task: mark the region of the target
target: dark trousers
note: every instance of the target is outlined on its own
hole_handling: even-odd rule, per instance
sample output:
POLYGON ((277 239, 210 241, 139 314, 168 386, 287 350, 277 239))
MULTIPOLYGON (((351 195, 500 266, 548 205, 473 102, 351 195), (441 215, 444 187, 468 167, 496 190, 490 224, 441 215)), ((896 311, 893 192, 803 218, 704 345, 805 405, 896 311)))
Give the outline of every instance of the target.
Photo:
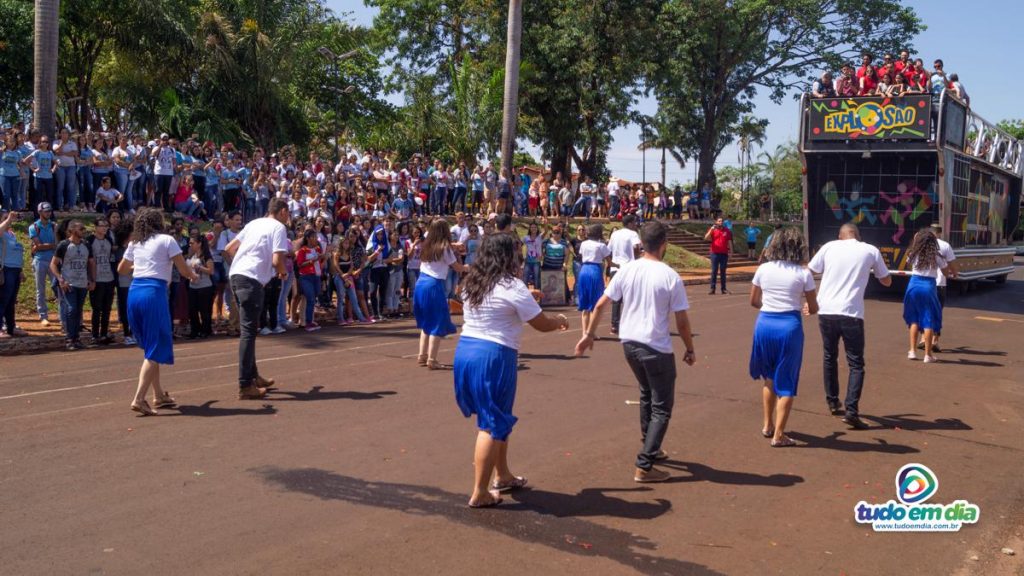
POLYGON ((50 203, 55 210, 58 206, 55 202, 55 183, 54 178, 33 178, 36 185, 37 203, 46 202, 50 203))
POLYGON ((22 268, 4 267, 2 272, 4 276, 4 283, 0 288, 0 313, 3 317, 6 331, 8 334, 13 335, 15 327, 15 313, 18 291, 19 291, 22 272, 22 268))
POLYGON ((674 354, 665 354, 646 345, 634 342, 625 342, 623 346, 626 359, 639 384, 640 390, 640 419, 643 447, 637 456, 636 467, 645 470, 650 470, 661 447, 662 442, 667 430, 674 403, 674 393, 676 374, 674 354))
POLYGON ((380 267, 375 267, 370 269, 370 302, 371 304, 370 309, 371 315, 380 317, 385 306, 387 287, 389 276, 388 268, 385 266, 380 267))
POLYGON ((64 292, 62 296, 65 302, 65 306, 66 314, 64 318, 66 334, 66 339, 72 342, 76 342, 80 340, 80 331, 82 322, 84 307, 88 293, 87 288, 80 288, 71 286, 68 292, 64 292))
MULTIPOLYGON (((613 331, 617 333, 619 328, 620 322, 622 304, 621 300, 612 300, 611 319, 611 327, 613 331)), ((608 273, 609 280, 614 277, 616 271, 613 270, 608 273)))
POLYGON ((831 403, 837 403, 839 399, 838 364, 838 354, 839 340, 843 341, 849 372, 849 376, 845 404, 846 415, 857 416, 859 412, 859 403, 864 380, 864 355, 865 337, 863 320, 849 316, 835 315, 819 315, 819 325, 822 337, 824 352, 823 364, 824 368, 824 383, 826 400, 831 403))
POLYGON ((710 287, 713 292, 715 290, 716 280, 716 275, 720 275, 720 285, 723 292, 726 290, 726 274, 729 256, 727 253, 723 254, 711 253, 710 257, 711 263, 711 278, 710 287))
POLYGON ((230 283, 231 291, 238 309, 240 334, 239 349, 239 387, 243 388, 254 385, 258 372, 256 362, 256 352, 255 348, 259 316, 263 308, 264 291, 263 286, 255 279, 236 274, 230 277, 230 283))
POLYGON ((268 283, 264 289, 264 304, 260 319, 260 328, 268 328, 274 331, 278 326, 278 318, 277 309, 282 289, 282 284, 280 279, 275 276, 268 283))
POLYGON ((119 317, 119 321, 122 327, 123 331, 125 337, 130 337, 132 334, 127 317, 127 299, 129 288, 128 286, 121 286, 118 282, 116 286, 117 300, 117 306, 119 317))
POLYGON ((188 295, 189 316, 190 324, 190 337, 202 336, 204 337, 212 335, 212 314, 214 294, 214 286, 210 286, 201 288, 188 288, 188 295))
POLYGON ((89 298, 90 304, 92 308, 92 318, 91 322, 92 334, 94 339, 109 336, 109 329, 110 315, 113 303, 115 281, 109 282, 96 282, 94 290, 90 293, 89 298))
POLYGON ((171 190, 171 185, 173 176, 169 175, 162 175, 158 174, 156 177, 156 189, 155 199, 158 207, 161 207, 168 211, 173 211, 173 194, 171 190))

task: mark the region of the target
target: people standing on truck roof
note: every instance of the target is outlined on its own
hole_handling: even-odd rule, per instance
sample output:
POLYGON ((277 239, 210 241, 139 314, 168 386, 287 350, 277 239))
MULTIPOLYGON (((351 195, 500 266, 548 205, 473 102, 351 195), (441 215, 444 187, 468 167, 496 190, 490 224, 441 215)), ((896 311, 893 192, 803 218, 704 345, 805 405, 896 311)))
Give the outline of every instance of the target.
POLYGON ((916 360, 916 348, 919 332, 923 331, 925 355, 923 359, 924 363, 933 363, 938 361, 933 355, 933 339, 935 333, 941 331, 942 319, 942 311, 936 287, 938 275, 949 272, 947 261, 942 257, 935 234, 929 229, 922 229, 916 233, 907 254, 907 260, 912 266, 912 275, 905 294, 903 316, 909 329, 910 347, 907 353, 907 359, 916 360))
POLYGON ((872 272, 883 286, 891 286, 891 277, 879 251, 876 247, 861 241, 858 227, 850 222, 840 227, 838 240, 831 241, 822 246, 810 261, 808 267, 812 272, 822 274, 817 293, 819 324, 824 348, 823 371, 826 401, 832 415, 843 415, 843 422, 854 429, 866 429, 867 425, 859 418, 859 402, 864 384, 865 366, 864 294, 872 272), (845 408, 839 403, 838 352, 840 339, 843 343, 849 369, 845 408))

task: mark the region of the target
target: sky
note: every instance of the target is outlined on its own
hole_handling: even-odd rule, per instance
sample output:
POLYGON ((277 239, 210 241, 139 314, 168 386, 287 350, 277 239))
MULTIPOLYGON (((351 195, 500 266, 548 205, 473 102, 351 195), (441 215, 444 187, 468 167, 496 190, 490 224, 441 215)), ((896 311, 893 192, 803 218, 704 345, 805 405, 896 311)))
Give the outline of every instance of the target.
MULTIPOLYGON (((928 67, 935 58, 944 59, 946 72, 956 72, 970 96, 974 112, 992 122, 1024 116, 1020 103, 1024 82, 1016 70, 1016 55, 1024 51, 1024 35, 1020 35, 1020 23, 1024 17, 1024 3, 1017 0, 976 0, 966 3, 961 0, 905 0, 904 4, 913 8, 928 28, 913 41, 915 55, 923 58, 928 67)), ((762 151, 768 152, 797 137, 799 119, 797 102, 791 93, 777 106, 762 91, 755 100, 755 116, 769 120, 766 142, 762 149, 753 151, 755 157, 762 151)), ((609 168, 616 177, 639 182, 643 173, 643 153, 638 149, 640 126, 633 124, 615 130, 608 156, 609 168)), ((364 6, 361 0, 325 0, 326 5, 339 14, 348 13, 350 19, 359 24, 370 26, 376 10, 364 6)), ((696 168, 694 161, 682 168, 669 156, 667 162, 667 181, 684 183, 694 181, 696 168)), ((652 150, 646 154, 647 179, 653 181, 660 177, 660 153, 652 150)), ((725 148, 716 163, 718 167, 738 164, 737 147, 733 144, 725 148)), ((636 106, 642 114, 653 115, 658 107, 654 99, 642 99, 636 106)), ((526 150, 539 157, 536 147, 526 146, 526 150)), ((401 98, 392 94, 392 101, 401 102, 401 98)))

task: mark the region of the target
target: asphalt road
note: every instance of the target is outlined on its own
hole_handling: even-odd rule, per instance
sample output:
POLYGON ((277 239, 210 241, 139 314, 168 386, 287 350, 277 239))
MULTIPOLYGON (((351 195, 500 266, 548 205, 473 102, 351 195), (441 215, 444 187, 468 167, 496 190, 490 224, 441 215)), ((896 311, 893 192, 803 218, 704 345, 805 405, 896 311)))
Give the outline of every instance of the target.
MULTIPOLYGON (((128 409, 141 359, 139 350, 123 348, 0 358, 0 574, 809 574, 1021 574, 1024 554, 1024 375, 1020 339, 1024 325, 1024 271, 1002 286, 986 285, 949 303, 941 364, 909 363, 898 295, 879 295, 868 302, 867 382, 861 408, 872 429, 852 432, 827 413, 820 384, 820 339, 814 319, 805 320, 807 340, 801 387, 790 426, 797 448, 773 449, 760 436, 760 386, 745 373, 755 312, 747 303, 747 284, 734 285, 734 296, 709 296, 701 285, 690 289, 699 364, 679 370, 676 411, 666 441, 672 482, 641 486, 632 482, 632 465, 639 442, 636 387, 616 341, 604 338, 587 359, 569 357, 579 332, 541 334, 527 330, 522 352, 516 413, 520 418, 509 450, 514 472, 529 477, 531 489, 510 496, 498 510, 470 510, 465 507, 472 481, 473 422, 463 419, 453 400, 451 375, 415 367, 417 333, 409 322, 260 338, 260 371, 277 379, 279 387, 263 402, 235 400, 237 341, 225 339, 178 345, 176 365, 164 370, 163 381, 182 405, 155 418, 136 418, 128 409), (883 503, 895 497, 894 476, 908 462, 926 463, 940 478, 935 503, 967 499, 982 508, 979 523, 948 534, 879 534, 853 520, 858 500, 883 503)), ((442 350, 450 359, 454 338, 442 350)))

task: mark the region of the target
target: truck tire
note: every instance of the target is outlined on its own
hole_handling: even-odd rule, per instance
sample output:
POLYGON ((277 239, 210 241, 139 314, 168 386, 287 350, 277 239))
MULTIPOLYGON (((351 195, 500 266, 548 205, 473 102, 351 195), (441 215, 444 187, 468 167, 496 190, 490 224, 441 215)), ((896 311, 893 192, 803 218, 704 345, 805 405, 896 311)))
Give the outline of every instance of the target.
POLYGON ((994 279, 996 284, 1005 284, 1008 278, 1008 274, 1002 274, 1004 275, 996 276, 994 279))

